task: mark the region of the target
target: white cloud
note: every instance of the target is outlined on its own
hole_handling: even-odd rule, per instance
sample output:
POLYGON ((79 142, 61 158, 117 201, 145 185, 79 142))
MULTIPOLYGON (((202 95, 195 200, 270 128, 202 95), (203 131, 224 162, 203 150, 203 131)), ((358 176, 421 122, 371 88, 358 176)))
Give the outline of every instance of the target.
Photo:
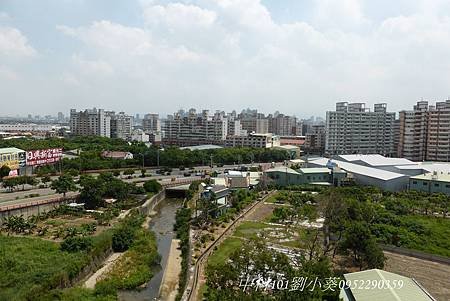
POLYGON ((315 25, 329 29, 358 30, 360 27, 368 25, 370 23, 368 19, 364 14, 361 0, 315 0, 316 4, 314 19, 315 25))
POLYGON ((26 37, 16 28, 4 26, 0 26, 0 54, 10 56, 32 56, 36 55, 36 50, 31 46, 29 44, 26 37))
MULTIPOLYGON (((288 113, 319 114, 334 107, 335 102, 343 99, 374 102, 381 100, 388 101, 393 110, 409 108, 415 100, 423 96, 435 97, 447 95, 450 79, 444 75, 450 67, 450 57, 446 54, 450 48, 450 19, 437 8, 423 12, 417 9, 414 13, 384 18, 381 22, 372 20, 365 10, 366 0, 317 0, 311 21, 276 22, 267 8, 258 0, 215 0, 161 5, 155 1, 143 1, 142 15, 145 24, 141 27, 127 25, 104 20, 78 27, 57 26, 61 32, 82 42, 65 73, 65 81, 76 86, 84 82, 92 82, 96 85, 87 85, 86 95, 98 94, 98 101, 104 99, 106 106, 113 98, 120 107, 121 100, 131 96, 135 101, 129 103, 131 112, 147 110, 170 112, 181 106, 205 106, 228 109, 254 106, 264 110, 278 109, 288 113)), ((420 7, 423 0, 417 0, 415 6, 420 7)), ((445 5, 436 1, 434 7, 445 5)))
POLYGON ((161 24, 167 26, 172 30, 182 30, 187 27, 207 27, 212 25, 216 19, 216 14, 215 12, 192 5, 187 5, 180 3, 171 3, 166 6, 156 5, 147 5, 144 9, 144 19, 147 24, 155 25, 159 25, 161 24))

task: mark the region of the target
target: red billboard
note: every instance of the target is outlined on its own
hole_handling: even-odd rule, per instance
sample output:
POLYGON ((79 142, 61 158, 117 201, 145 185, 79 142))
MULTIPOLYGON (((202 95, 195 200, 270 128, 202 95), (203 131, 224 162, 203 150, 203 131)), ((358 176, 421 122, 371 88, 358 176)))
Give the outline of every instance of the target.
POLYGON ((51 149, 37 150, 27 151, 26 154, 26 165, 29 166, 36 166, 50 164, 58 162, 61 159, 62 155, 62 148, 55 148, 51 149))

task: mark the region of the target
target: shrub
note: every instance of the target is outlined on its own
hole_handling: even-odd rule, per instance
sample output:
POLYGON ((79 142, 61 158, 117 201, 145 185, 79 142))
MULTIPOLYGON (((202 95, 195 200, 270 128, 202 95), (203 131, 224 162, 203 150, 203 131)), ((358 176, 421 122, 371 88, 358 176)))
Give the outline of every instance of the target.
POLYGON ((159 183, 155 180, 148 180, 150 181, 146 181, 143 186, 146 192, 149 192, 156 193, 160 191, 161 191, 162 187, 160 183, 159 183))
POLYGON ((133 241, 134 237, 134 232, 132 228, 131 227, 123 226, 125 227, 118 228, 114 233, 112 239, 112 247, 115 252, 122 252, 127 250, 131 245, 133 241))
POLYGON ((63 251, 72 252, 76 252, 90 250, 92 247, 92 239, 88 237, 67 237, 61 244, 61 250, 63 251))

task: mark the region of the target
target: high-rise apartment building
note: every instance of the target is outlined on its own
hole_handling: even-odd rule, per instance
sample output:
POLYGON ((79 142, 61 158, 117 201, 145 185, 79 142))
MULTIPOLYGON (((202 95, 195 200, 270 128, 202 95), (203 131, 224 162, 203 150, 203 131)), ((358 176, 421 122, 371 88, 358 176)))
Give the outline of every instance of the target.
POLYGON ((270 132, 277 135, 284 136, 295 136, 300 134, 301 130, 297 130, 297 118, 292 116, 288 116, 283 114, 276 114, 276 115, 270 118, 269 119, 269 132, 270 132))
POLYGON ((145 116, 144 114, 144 118, 142 121, 142 127, 145 133, 157 133, 161 132, 161 124, 160 119, 158 114, 146 114, 145 116))
POLYGON ((427 128, 428 118, 428 102, 424 101, 419 101, 414 107, 412 111, 399 111, 399 140, 397 152, 398 157, 406 158, 415 161, 423 161, 426 157, 426 152, 427 136, 428 132, 427 128))
POLYGON ((223 144, 224 141, 227 135, 228 124, 227 123, 227 118, 221 114, 217 114, 210 116, 207 110, 202 111, 202 113, 197 114, 195 109, 190 109, 187 114, 176 113, 172 116, 168 116, 164 123, 163 130, 164 135, 163 142, 169 144, 183 146, 205 144, 223 144))
POLYGON ((76 111, 76 109, 71 109, 70 114, 70 127, 72 135, 81 136, 94 136, 111 137, 111 130, 110 125, 111 117, 102 109, 98 109, 94 108, 92 109, 87 109, 84 111, 76 111))
POLYGON ((426 160, 433 161, 443 161, 447 162, 450 161, 450 100, 446 100, 445 102, 436 102, 436 106, 430 106, 428 114, 428 127, 426 160))
POLYGON ((394 131, 395 113, 387 112, 387 105, 383 103, 374 105, 374 111, 370 111, 370 109, 366 108, 364 103, 356 103, 340 102, 336 104, 336 111, 327 111, 326 118, 326 131, 325 152, 330 155, 345 154, 379 154, 389 156, 395 155, 394 144, 394 131))
POLYGON ((326 136, 325 132, 325 125, 313 125, 311 126, 311 130, 310 132, 306 134, 304 146, 305 151, 309 152, 322 154, 324 152, 325 148, 325 140, 326 136))
POLYGON ((412 111, 400 111, 400 130, 398 150, 398 155, 405 158, 415 161, 450 161, 450 99, 443 102, 437 102, 436 105, 428 105, 428 101, 420 101, 414 106, 412 111))
POLYGON ((269 120, 265 118, 261 118, 254 116, 256 117, 246 117, 239 119, 241 125, 243 130, 247 131, 247 133, 254 133, 265 134, 269 132, 269 120))
POLYGON ((117 138, 127 140, 131 140, 133 125, 133 117, 125 114, 124 112, 118 112, 120 113, 116 114, 113 112, 108 112, 110 116, 111 120, 110 122, 111 134, 111 138, 117 138))

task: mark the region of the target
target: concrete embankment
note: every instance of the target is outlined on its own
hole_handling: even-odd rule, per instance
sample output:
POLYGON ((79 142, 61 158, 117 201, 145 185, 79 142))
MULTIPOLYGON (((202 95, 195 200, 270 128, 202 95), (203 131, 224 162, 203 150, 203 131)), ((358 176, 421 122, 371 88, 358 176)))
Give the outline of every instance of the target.
POLYGON ((173 239, 171 243, 169 255, 160 289, 160 299, 168 301, 174 301, 177 294, 178 289, 179 275, 181 271, 181 250, 178 248, 180 243, 180 239, 173 239))

